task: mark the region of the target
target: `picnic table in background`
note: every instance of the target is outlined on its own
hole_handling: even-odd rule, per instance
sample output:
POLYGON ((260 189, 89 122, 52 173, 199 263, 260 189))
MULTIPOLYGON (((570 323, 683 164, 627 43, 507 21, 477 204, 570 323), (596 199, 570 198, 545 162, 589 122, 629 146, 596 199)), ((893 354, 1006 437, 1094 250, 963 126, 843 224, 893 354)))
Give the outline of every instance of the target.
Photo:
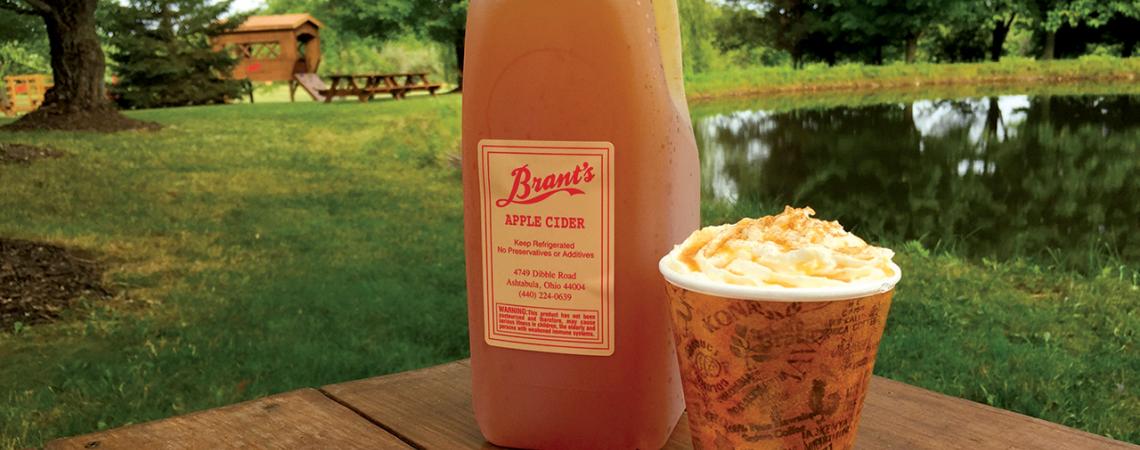
MULTIPOLYGON (((482 438, 475 422, 471 400, 470 364, 465 360, 424 369, 326 386, 319 389, 302 389, 211 410, 49 442, 46 449, 220 448, 359 448, 426 449, 495 448, 482 438)), ((876 376, 871 382, 858 433, 856 449, 1037 449, 1136 449, 1140 447, 981 404, 936 393, 876 376)), ((687 417, 682 416, 665 449, 691 449, 687 417)))
POLYGON ((359 98, 361 102, 370 100, 377 94, 390 94, 396 99, 403 99, 409 91, 424 90, 433 95, 442 85, 428 80, 428 73, 423 72, 407 73, 375 74, 338 74, 328 75, 332 83, 325 89, 320 89, 319 93, 323 96, 325 102, 330 102, 336 96, 354 96, 359 98))

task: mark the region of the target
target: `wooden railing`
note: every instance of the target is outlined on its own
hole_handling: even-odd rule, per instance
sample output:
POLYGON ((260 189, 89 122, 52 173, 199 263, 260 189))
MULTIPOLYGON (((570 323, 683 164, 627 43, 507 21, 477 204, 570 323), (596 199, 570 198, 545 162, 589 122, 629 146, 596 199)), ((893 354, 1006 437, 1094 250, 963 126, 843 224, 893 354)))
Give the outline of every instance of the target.
POLYGON ((48 88, 52 87, 49 75, 37 74, 17 75, 4 77, 4 95, 0 102, 0 109, 7 117, 36 110, 43 102, 44 96, 48 88))

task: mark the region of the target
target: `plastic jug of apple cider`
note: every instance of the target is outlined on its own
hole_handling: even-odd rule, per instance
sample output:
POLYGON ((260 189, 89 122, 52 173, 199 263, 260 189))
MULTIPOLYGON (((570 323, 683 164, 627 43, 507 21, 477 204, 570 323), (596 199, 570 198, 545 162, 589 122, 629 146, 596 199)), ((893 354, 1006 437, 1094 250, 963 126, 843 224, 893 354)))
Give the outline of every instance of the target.
POLYGON ((466 258, 474 412, 485 439, 499 446, 531 448, 661 448, 684 408, 664 288, 656 261, 699 225, 699 163, 683 90, 676 0, 470 0, 465 56, 462 140, 466 258))

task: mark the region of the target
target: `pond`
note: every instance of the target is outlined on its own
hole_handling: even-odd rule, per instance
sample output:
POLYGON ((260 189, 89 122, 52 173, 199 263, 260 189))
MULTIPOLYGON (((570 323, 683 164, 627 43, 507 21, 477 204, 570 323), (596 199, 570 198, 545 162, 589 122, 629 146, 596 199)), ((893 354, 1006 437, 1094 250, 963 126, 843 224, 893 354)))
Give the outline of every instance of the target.
POLYGON ((1140 95, 997 95, 965 98, 907 100, 863 105, 773 109, 750 107, 738 101, 700 105, 692 121, 701 155, 702 199, 771 212, 786 204, 813 206, 821 218, 835 219, 868 239, 894 241, 918 239, 928 246, 946 247, 972 255, 996 257, 1030 256, 1077 267, 1096 267, 1108 261, 1132 265, 1140 261, 1140 95))

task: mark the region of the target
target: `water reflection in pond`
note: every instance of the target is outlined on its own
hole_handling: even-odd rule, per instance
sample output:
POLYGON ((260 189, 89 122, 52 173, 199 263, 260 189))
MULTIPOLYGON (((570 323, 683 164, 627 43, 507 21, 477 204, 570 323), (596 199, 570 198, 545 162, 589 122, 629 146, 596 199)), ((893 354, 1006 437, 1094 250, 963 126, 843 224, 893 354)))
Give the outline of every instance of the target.
POLYGON ((1140 261, 1140 115, 1140 96, 1015 96, 947 100, 925 100, 902 103, 769 112, 762 110, 736 110, 695 118, 694 125, 701 154, 703 199, 756 204, 767 211, 785 204, 812 205, 824 217, 837 219, 860 233, 876 239, 920 239, 930 245, 951 244, 977 255, 1111 255, 1130 262, 1140 261))

